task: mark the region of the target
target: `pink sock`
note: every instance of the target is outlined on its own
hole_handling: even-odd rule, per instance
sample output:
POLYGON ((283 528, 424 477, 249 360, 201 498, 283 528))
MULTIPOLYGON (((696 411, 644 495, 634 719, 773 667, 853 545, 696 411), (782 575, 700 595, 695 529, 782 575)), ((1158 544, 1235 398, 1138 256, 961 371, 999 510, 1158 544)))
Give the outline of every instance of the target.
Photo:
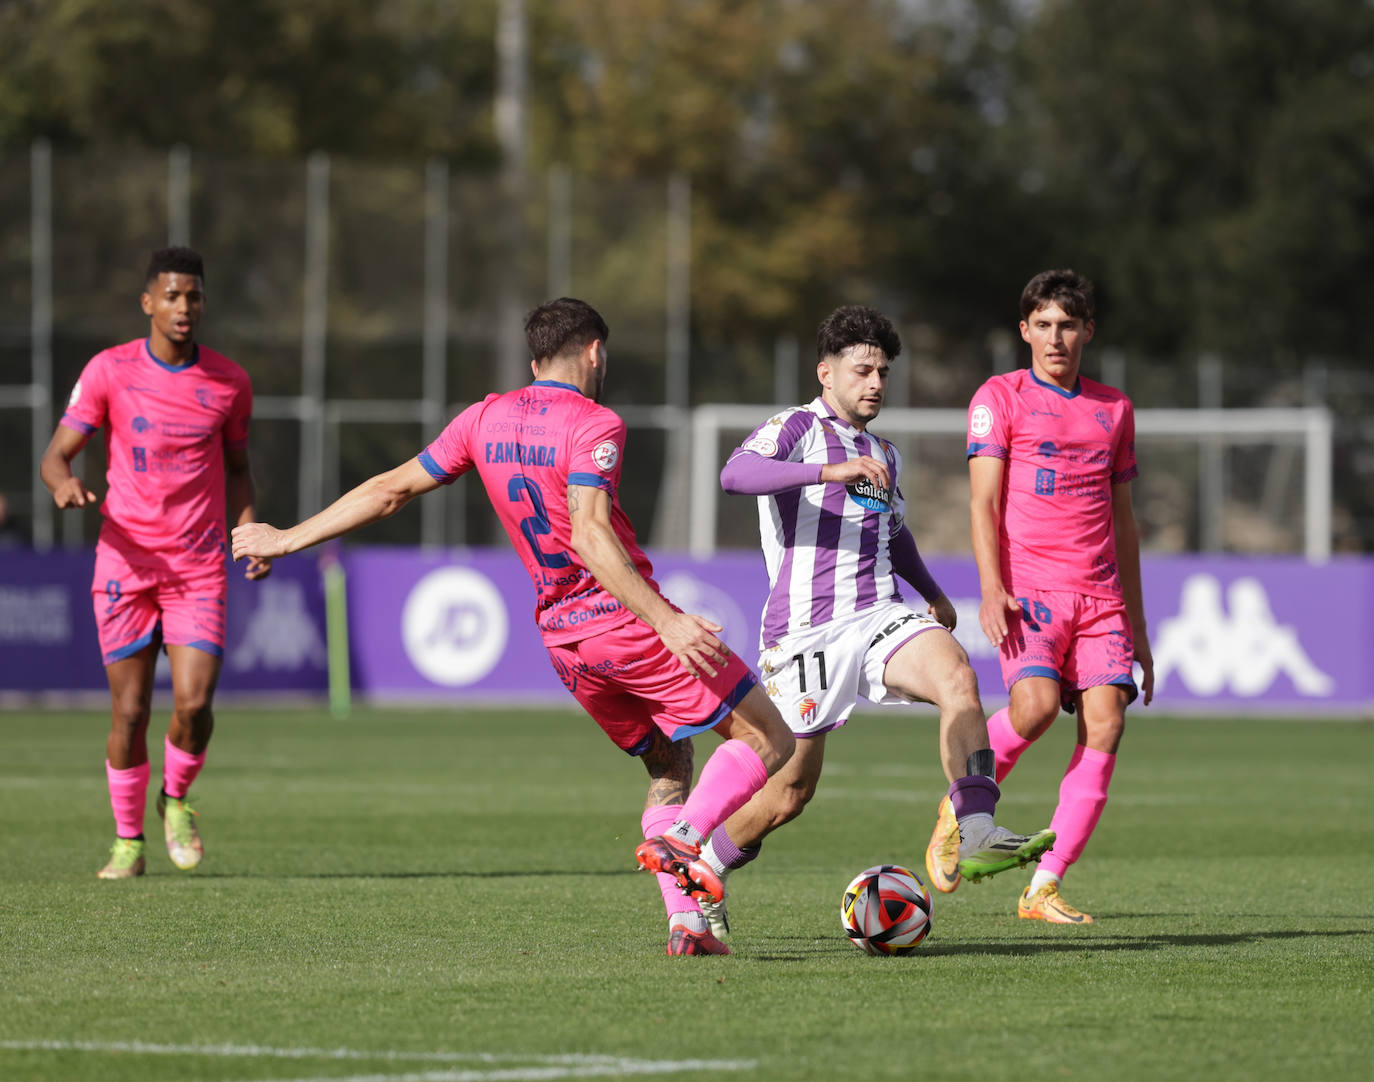
POLYGON ((1090 749, 1081 744, 1076 746, 1060 787, 1059 803, 1050 825, 1057 835, 1052 849, 1040 859, 1040 869, 1062 877, 1067 869, 1079 858, 1098 821, 1107 801, 1108 790, 1117 755, 1090 749))
MULTIPOLYGON (((691 897, 682 893, 674 876, 662 873, 655 873, 669 919, 680 912, 701 912, 698 903, 691 897)), ((643 834, 646 839, 664 834, 678 818, 683 806, 677 804, 646 807, 641 820, 643 834)))
POLYGON ((107 760, 106 764, 108 785, 117 836, 125 838, 135 838, 142 834, 146 802, 146 793, 150 775, 150 765, 147 761, 139 766, 126 769, 114 769, 107 760))
POLYGON ((767 781, 767 770, 758 754, 743 741, 732 739, 724 742, 711 756, 703 767, 698 780, 681 810, 678 821, 687 823, 697 835, 691 838, 688 831, 678 831, 674 834, 697 844, 715 828, 745 804, 767 781))
POLYGON ((185 797, 191 785, 202 769, 205 759, 205 754, 193 755, 178 748, 165 737, 164 742, 165 752, 163 790, 169 797, 180 799, 185 797))
POLYGON ((996 760, 995 779, 999 783, 1009 774, 1021 755, 1032 742, 1020 736, 1014 729, 1009 720, 1009 710, 1005 706, 987 719, 987 728, 990 745, 994 752, 996 760))

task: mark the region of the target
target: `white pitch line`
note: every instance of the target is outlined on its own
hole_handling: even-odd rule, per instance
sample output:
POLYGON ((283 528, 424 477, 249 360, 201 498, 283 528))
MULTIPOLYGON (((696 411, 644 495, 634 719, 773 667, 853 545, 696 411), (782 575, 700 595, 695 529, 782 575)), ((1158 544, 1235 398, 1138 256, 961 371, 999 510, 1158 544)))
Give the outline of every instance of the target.
POLYGON ((750 1070, 758 1066, 755 1060, 698 1060, 660 1061, 601 1055, 579 1054, 546 1055, 507 1053, 413 1052, 398 1050, 365 1050, 342 1048, 281 1048, 252 1045, 168 1045, 143 1042, 110 1042, 55 1040, 0 1040, 0 1049, 20 1051, 65 1051, 221 1057, 366 1061, 461 1063, 488 1064, 494 1069, 464 1069, 287 1080, 275 1079, 270 1082, 536 1082, 566 1078, 621 1077, 685 1072, 750 1070), (496 1064, 525 1064, 498 1068, 496 1064))

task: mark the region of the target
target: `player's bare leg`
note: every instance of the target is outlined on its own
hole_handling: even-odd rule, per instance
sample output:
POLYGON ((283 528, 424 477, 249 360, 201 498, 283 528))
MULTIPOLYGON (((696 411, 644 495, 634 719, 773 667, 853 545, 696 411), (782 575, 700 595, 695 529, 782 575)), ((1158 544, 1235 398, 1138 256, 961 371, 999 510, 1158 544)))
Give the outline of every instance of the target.
POLYGON ((949 810, 938 809, 936 827, 927 850, 927 867, 936 888, 947 892, 956 888, 961 877, 978 880, 1034 860, 1054 842, 1050 830, 1022 836, 995 824, 993 815, 1000 792, 994 779, 995 759, 987 741, 986 718, 979 698, 977 681, 964 650, 947 630, 933 627, 908 639, 887 662, 883 680, 889 690, 913 700, 933 703, 940 710, 940 746, 942 767, 951 784, 948 792, 949 810), (950 821, 957 827, 958 841, 956 850, 950 821))
POLYGON ((1092 923, 1092 917, 1065 902, 1059 892, 1065 873, 1080 857, 1107 803, 1108 790, 1125 724, 1125 711, 1129 696, 1125 688, 1115 685, 1102 685, 1079 692, 1075 703, 1078 722, 1078 740, 1060 786, 1058 803, 1052 823, 1058 837, 1053 848, 1045 854, 1018 905, 1018 916, 1058 923, 1092 923))
POLYGON ((152 644, 130 656, 116 661, 105 667, 111 692, 111 727, 107 739, 106 769, 111 805, 116 827, 116 836, 108 863, 96 874, 103 879, 127 879, 143 875, 146 866, 143 827, 149 771, 146 736, 150 715, 156 652, 152 644))
POLYGON ((214 726, 212 702, 223 659, 197 648, 181 645, 168 645, 168 655, 172 670, 173 708, 164 750, 165 755, 163 782, 156 808, 164 820, 164 834, 169 856, 178 868, 189 870, 198 866, 205 850, 195 821, 197 814, 188 801, 190 787, 202 768, 214 726))
POLYGON ((700 857, 701 844, 717 826, 749 801, 793 755, 794 737, 763 690, 756 684, 715 731, 725 740, 702 768, 701 775, 670 830, 646 839, 635 852, 642 868, 675 876, 681 889, 700 903, 723 901, 724 886, 715 870, 700 857))

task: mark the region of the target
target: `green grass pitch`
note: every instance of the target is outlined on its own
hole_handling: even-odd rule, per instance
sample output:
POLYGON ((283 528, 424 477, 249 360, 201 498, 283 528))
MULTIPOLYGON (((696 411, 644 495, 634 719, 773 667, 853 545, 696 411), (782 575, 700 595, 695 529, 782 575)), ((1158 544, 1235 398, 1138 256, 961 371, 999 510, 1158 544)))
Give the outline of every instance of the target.
MULTIPOLYGON (((1367 722, 1179 720, 1133 710, 1106 815, 1064 894, 1099 920, 1088 928, 1018 921, 1013 906, 1028 873, 1015 872, 935 898, 932 936, 911 958, 868 958, 841 936, 839 894, 856 871, 882 861, 919 869, 942 782, 930 710, 863 714, 829 740, 827 773, 807 814, 769 839, 762 859, 732 879, 733 957, 669 959, 659 892, 633 862, 646 775, 574 710, 363 710, 341 723, 319 709, 224 710, 195 799, 208 854, 200 871, 179 873, 167 859, 149 794, 149 874, 130 883, 95 880, 113 834, 103 777, 104 714, 9 711, 0 716, 0 1077, 10 1082, 65 1080, 494 1080, 583 1078, 838 1079, 1355 1079, 1374 1071, 1374 725, 1367 722)), ((999 819, 1021 830, 1047 825, 1074 732, 1063 718, 1007 779, 999 819)), ((166 704, 158 704, 151 742, 158 767, 166 704)), ((698 740, 698 766, 716 743, 698 740)))

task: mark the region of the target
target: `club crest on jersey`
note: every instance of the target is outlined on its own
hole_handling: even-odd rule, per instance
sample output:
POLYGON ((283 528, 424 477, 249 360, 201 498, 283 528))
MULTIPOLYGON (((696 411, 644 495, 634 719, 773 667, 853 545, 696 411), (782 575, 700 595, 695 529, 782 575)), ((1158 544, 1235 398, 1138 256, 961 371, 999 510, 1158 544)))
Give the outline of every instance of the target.
POLYGON ((815 715, 818 705, 814 698, 808 696, 802 700, 799 706, 799 714, 801 722, 807 722, 815 715))
POLYGON ((1093 415, 1104 431, 1110 434, 1112 430, 1112 423, 1110 413, 1104 408, 1098 408, 1093 415))
POLYGON ((868 478, 862 478, 845 486, 851 499, 866 509, 882 512, 887 512, 891 510, 891 494, 889 489, 878 485, 868 478))
POLYGON ((147 431, 153 427, 152 423, 142 416, 136 416, 131 423, 131 426, 135 432, 141 434, 147 431))
POLYGON ((980 404, 973 408, 970 418, 970 433, 976 437, 983 437, 990 433, 992 426, 992 413, 987 406, 980 404))
POLYGON ((213 407, 215 402, 215 396, 213 391, 206 387, 197 387, 195 391, 195 397, 201 406, 208 409, 213 407))
POLYGON ((593 460, 601 471, 609 471, 614 468, 618 460, 620 451, 618 447, 613 441, 607 440, 597 445, 592 454, 593 460))

